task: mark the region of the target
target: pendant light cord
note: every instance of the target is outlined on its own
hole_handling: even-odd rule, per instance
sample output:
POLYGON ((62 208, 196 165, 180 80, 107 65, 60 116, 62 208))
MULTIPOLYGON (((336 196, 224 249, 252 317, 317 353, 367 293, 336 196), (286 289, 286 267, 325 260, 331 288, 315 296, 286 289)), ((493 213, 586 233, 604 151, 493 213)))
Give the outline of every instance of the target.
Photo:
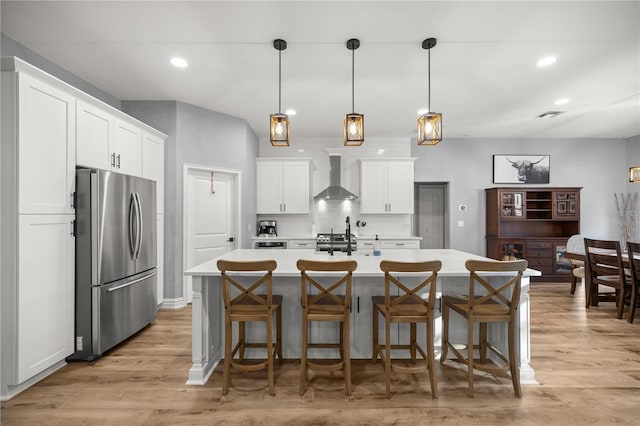
POLYGON ((354 58, 355 54, 355 50, 356 49, 352 50, 352 113, 355 114, 354 94, 354 62, 355 64, 354 58))
POLYGON ((430 49, 428 49, 428 108, 428 112, 431 112, 430 105, 430 49))
POLYGON ((282 51, 280 49, 279 52, 279 91, 278 114, 281 114, 281 55, 282 51))

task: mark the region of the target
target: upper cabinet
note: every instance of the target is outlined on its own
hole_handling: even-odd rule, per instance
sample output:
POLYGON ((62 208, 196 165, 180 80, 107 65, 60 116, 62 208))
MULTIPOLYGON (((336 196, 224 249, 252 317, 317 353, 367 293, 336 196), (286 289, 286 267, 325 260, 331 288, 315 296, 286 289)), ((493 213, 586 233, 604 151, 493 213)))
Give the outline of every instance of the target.
MULTIPOLYGON (((75 97, 44 81, 23 73, 12 73, 3 78, 3 109, 8 113, 18 114, 12 119, 17 121, 17 131, 15 135, 8 135, 11 130, 10 121, 3 121, 3 144, 8 143, 4 148, 17 151, 18 166, 19 214, 73 214, 73 194, 75 190, 75 149, 76 145, 75 118, 75 97), (9 93, 14 93, 17 105, 13 106, 8 104, 13 98, 9 93), (14 139, 13 143, 9 143, 9 139, 14 139)), ((3 156, 8 154, 7 160, 12 157, 11 152, 4 152, 3 156)), ((7 162, 3 166, 11 167, 7 162)))
POLYGON ((310 161, 306 159, 299 159, 291 160, 285 159, 259 158, 256 161, 257 173, 257 214, 308 214, 310 202, 310 161))
POLYGON ((77 164, 137 176, 142 176, 142 146, 143 130, 135 124, 117 117, 109 109, 78 99, 77 112, 77 164))
POLYGON ((143 132, 142 139, 142 177, 148 179, 156 181, 157 195, 157 214, 163 214, 164 210, 164 140, 153 135, 147 132, 143 132))
POLYGON ((400 159, 361 159, 361 179, 360 210, 362 214, 414 214, 414 159, 408 158, 400 159))

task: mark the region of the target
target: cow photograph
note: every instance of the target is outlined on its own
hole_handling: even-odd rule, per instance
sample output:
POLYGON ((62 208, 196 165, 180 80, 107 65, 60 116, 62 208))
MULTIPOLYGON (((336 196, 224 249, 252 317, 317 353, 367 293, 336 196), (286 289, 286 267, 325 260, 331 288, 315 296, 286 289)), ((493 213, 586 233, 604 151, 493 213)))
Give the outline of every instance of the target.
POLYGON ((493 183, 500 184, 549 184, 550 162, 550 155, 493 155, 493 183))

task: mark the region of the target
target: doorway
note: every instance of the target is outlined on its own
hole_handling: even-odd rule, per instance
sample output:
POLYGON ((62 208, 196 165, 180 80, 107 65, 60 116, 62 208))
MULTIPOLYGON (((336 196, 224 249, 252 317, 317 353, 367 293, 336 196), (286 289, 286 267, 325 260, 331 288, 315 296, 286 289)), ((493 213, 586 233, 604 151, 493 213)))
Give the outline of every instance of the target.
MULTIPOLYGON (((240 173, 236 171, 222 170, 200 166, 184 165, 184 189, 183 230, 184 234, 183 271, 235 249, 240 239, 239 230, 240 197, 239 190, 240 173)), ((183 276, 183 296, 186 303, 192 303, 192 281, 190 276, 183 276)))
POLYGON ((415 224, 416 234, 422 238, 420 245, 420 249, 442 249, 448 247, 448 242, 447 211, 446 206, 448 183, 415 183, 414 191, 415 197, 415 224))

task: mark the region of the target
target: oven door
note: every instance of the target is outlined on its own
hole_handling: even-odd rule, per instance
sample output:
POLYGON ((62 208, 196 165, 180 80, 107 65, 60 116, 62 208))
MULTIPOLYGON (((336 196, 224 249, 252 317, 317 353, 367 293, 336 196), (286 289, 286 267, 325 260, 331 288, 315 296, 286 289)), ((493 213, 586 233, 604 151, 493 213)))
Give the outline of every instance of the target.
POLYGON ((287 241, 281 241, 283 240, 279 241, 256 241, 254 247, 256 249, 287 249, 287 241))

